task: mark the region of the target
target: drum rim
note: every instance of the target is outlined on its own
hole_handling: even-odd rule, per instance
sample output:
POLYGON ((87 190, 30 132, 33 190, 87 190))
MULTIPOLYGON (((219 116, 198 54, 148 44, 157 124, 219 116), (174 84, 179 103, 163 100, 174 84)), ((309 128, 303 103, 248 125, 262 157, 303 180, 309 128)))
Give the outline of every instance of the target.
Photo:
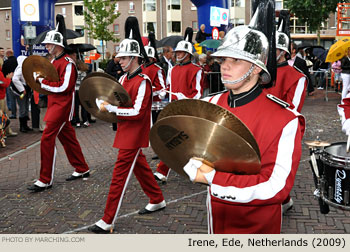
POLYGON ((337 168, 341 168, 345 170, 350 170, 350 157, 344 157, 335 155, 328 152, 326 150, 337 145, 346 145, 346 142, 336 142, 334 143, 333 143, 329 146, 325 147, 320 156, 320 159, 327 164, 331 166, 336 166, 337 168))

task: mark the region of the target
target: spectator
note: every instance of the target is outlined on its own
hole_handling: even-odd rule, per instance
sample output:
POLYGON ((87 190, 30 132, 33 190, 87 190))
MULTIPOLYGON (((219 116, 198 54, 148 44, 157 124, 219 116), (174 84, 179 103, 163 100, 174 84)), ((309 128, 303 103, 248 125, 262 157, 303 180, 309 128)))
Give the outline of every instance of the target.
POLYGON ((108 61, 106 69, 106 73, 114 77, 118 80, 124 73, 124 72, 121 67, 119 62, 120 60, 120 59, 116 57, 116 53, 114 53, 112 59, 108 61))
MULTIPOLYGON (((17 109, 17 103, 16 96, 12 89, 13 87, 13 82, 11 82, 10 86, 6 90, 6 97, 7 101, 8 109, 11 110, 11 115, 8 115, 10 119, 16 119, 17 109)), ((7 58, 4 62, 2 71, 5 76, 9 73, 14 72, 17 66, 17 60, 13 53, 14 52, 10 49, 6 51, 6 58, 7 58)))
POLYGON ((338 90, 341 90, 341 81, 342 83, 341 74, 342 71, 341 66, 341 61, 339 60, 335 62, 334 62, 331 67, 333 72, 334 72, 334 78, 335 92, 338 92, 338 90))
POLYGON ((210 37, 212 35, 209 33, 205 33, 205 26, 203 23, 200 27, 200 30, 197 32, 195 40, 198 42, 196 43, 200 43, 204 41, 205 39, 206 41, 206 37, 210 37))
POLYGON ((347 50, 346 56, 343 57, 341 61, 341 67, 342 71, 341 73, 341 77, 343 81, 342 99, 344 99, 347 95, 350 90, 350 46, 347 50))
MULTIPOLYGON (((10 84, 11 83, 11 79, 13 75, 13 71, 12 73, 8 73, 5 77, 3 74, 0 68, 0 109, 3 113, 8 114, 8 109, 6 103, 6 90, 10 84)), ((11 127, 7 127, 6 130, 6 135, 9 136, 17 136, 17 133, 12 131, 11 127)))
MULTIPOLYGON (((164 69, 166 77, 167 76, 168 76, 168 70, 172 68, 174 66, 174 62, 172 60, 173 55, 173 51, 172 47, 168 46, 164 46, 166 47, 163 47, 163 56, 160 60, 160 66, 164 69)), ((167 85, 169 82, 168 77, 167 78, 167 85)))
POLYGON ((17 63, 18 61, 18 65, 15 70, 14 75, 12 79, 13 84, 12 89, 19 106, 19 113, 20 131, 24 133, 26 133, 33 130, 32 128, 28 127, 27 122, 29 119, 29 100, 31 96, 31 89, 26 83, 23 76, 22 71, 22 69, 23 61, 28 57, 20 55, 22 56, 18 56, 17 63))

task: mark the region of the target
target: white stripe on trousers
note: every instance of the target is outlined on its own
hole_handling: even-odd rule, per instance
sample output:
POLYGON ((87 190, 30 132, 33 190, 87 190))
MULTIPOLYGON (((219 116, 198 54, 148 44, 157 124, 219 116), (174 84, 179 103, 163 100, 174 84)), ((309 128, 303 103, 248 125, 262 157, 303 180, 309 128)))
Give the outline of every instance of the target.
POLYGON ((60 128, 57 134, 55 139, 54 152, 53 160, 52 164, 52 168, 51 179, 49 185, 52 185, 53 181, 55 167, 56 157, 57 151, 56 144, 56 140, 61 131, 64 126, 66 122, 64 122, 60 128))
POLYGON ((112 227, 113 227, 117 217, 122 201, 123 197, 125 193, 126 189, 127 186, 136 163, 136 161, 139 155, 141 149, 140 147, 136 154, 132 164, 126 181, 123 188, 122 193, 120 197, 116 212, 115 213, 112 223, 111 222, 112 227))

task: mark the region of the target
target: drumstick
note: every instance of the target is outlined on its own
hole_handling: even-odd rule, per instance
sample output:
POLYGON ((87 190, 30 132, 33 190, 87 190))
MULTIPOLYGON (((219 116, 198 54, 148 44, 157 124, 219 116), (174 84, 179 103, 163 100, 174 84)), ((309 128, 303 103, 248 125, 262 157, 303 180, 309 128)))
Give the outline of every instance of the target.
POLYGON ((163 91, 176 96, 176 93, 163 89, 162 91, 163 91))
POLYGON ((347 154, 349 152, 350 142, 350 133, 347 140, 347 145, 346 150, 347 154))

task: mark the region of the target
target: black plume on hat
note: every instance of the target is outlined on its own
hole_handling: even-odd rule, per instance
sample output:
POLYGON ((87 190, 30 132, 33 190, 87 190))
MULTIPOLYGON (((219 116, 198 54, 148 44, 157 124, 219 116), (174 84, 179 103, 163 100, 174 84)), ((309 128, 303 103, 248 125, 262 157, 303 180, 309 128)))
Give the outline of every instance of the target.
POLYGON ((275 25, 275 2, 271 0, 252 0, 252 13, 256 13, 255 12, 259 6, 259 12, 258 14, 256 27, 254 28, 264 33, 268 40, 269 44, 269 50, 267 63, 266 67, 271 77, 271 82, 262 86, 267 87, 272 86, 276 78, 276 71, 277 73, 276 64, 276 48, 275 33, 276 29, 274 23, 275 25))
POLYGON ((192 43, 193 31, 194 30, 190 27, 187 27, 185 31, 184 38, 184 40, 189 42, 192 43))
MULTIPOLYGON (((288 36, 290 42, 290 14, 288 10, 281 10, 279 14, 278 24, 277 29, 279 29, 281 24, 282 23, 282 32, 288 36), (282 22, 283 21, 283 24, 282 22)), ((289 52, 291 48, 290 44, 292 43, 289 43, 288 48, 289 52)))
POLYGON ((140 52, 143 56, 146 62, 149 62, 149 60, 145 50, 143 44, 139 28, 139 26, 137 18, 133 16, 129 16, 126 20, 125 25, 125 38, 128 39, 128 38, 133 39, 137 41, 139 44, 140 48, 140 52), (130 38, 130 33, 133 36, 130 38))
POLYGON ((155 50, 155 56, 157 63, 159 60, 159 59, 156 47, 156 43, 155 34, 152 32, 150 32, 148 36, 149 42, 150 42, 150 46, 154 48, 155 50))
POLYGON ((58 24, 58 29, 57 31, 62 34, 63 38, 63 44, 66 49, 67 47, 66 31, 66 27, 65 23, 64 18, 61 14, 57 14, 56 17, 56 27, 58 24))

